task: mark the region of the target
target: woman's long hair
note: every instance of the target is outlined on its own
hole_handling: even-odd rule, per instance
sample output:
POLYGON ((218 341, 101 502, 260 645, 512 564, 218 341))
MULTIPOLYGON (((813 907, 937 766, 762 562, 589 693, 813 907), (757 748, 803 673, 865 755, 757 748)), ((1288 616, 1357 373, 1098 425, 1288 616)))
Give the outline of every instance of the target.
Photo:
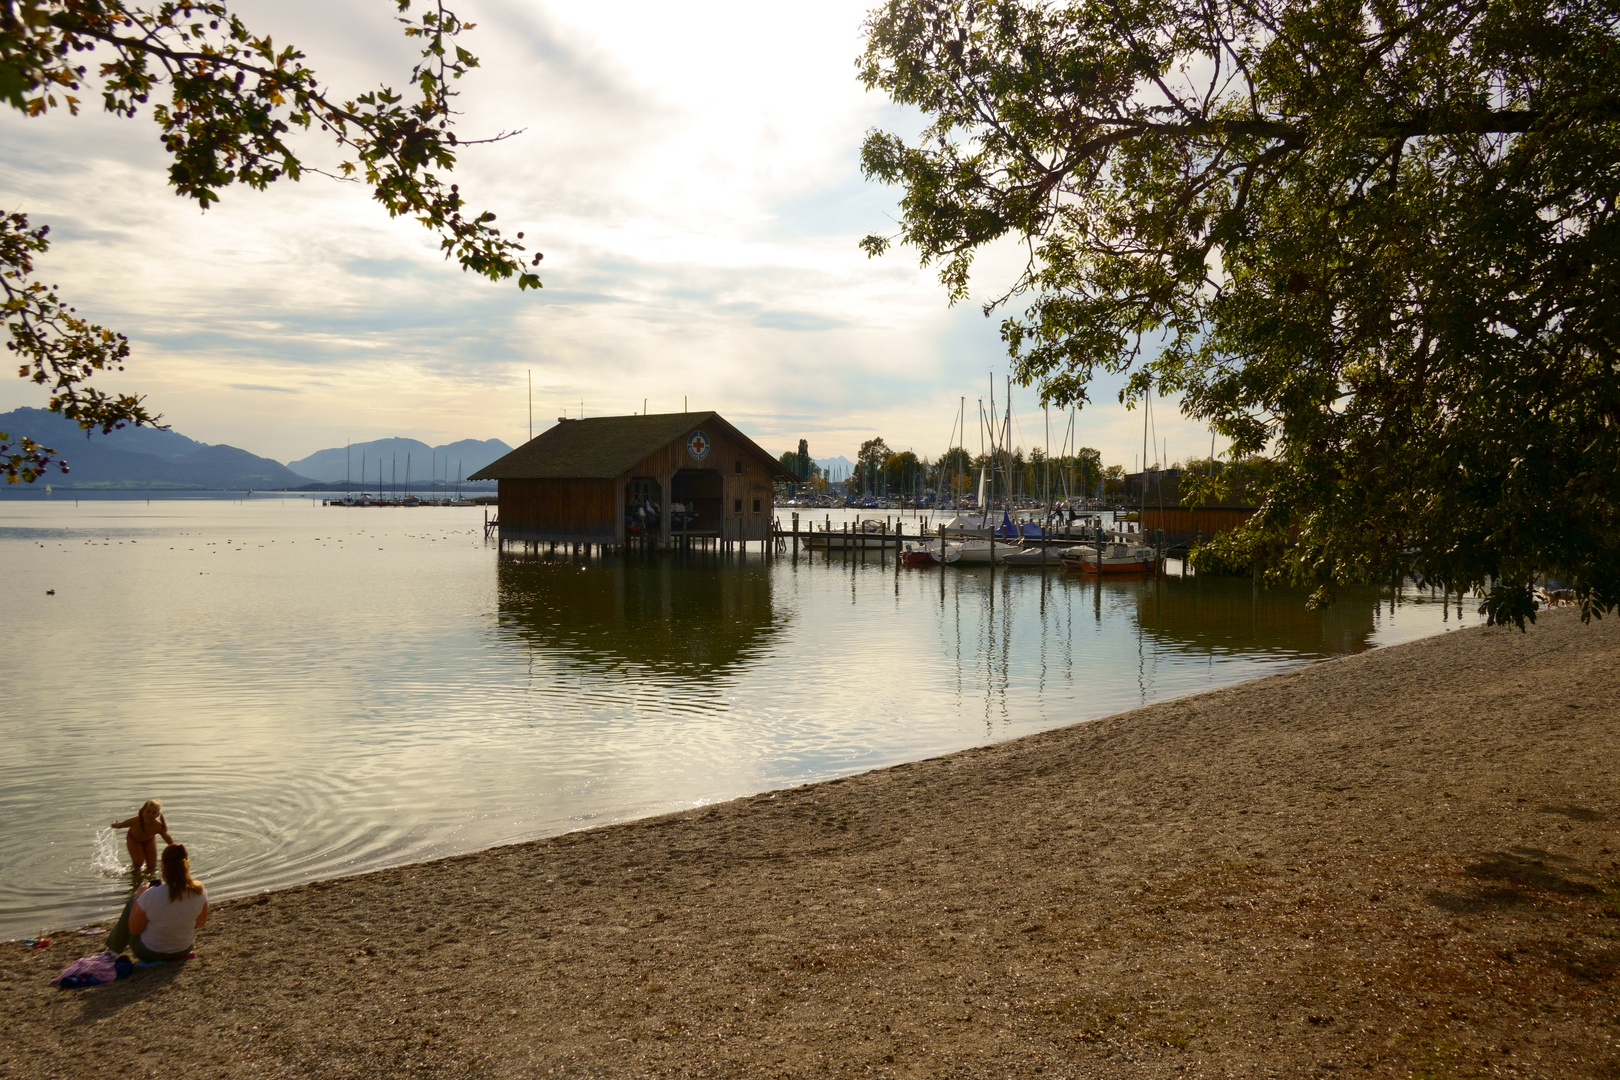
POLYGON ((202 884, 191 877, 188 854, 184 844, 169 845, 163 852, 161 859, 161 877, 167 888, 168 901, 173 902, 193 893, 200 893, 204 890, 202 884))

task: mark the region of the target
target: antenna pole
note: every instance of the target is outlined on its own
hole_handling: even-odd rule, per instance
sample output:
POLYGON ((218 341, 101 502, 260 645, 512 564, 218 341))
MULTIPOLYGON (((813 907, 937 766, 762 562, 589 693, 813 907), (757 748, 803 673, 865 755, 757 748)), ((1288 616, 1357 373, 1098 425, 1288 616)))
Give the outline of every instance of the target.
POLYGON ((532 397, 532 368, 528 373, 528 430, 529 438, 532 442, 533 436, 533 420, 532 397))

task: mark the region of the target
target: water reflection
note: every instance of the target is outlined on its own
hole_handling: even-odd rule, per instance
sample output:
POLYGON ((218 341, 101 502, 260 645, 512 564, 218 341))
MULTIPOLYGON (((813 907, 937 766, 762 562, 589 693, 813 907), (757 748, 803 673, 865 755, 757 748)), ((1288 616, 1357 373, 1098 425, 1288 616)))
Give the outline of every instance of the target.
POLYGON ((1260 589, 1242 578, 1165 576, 1154 580, 1104 583, 1103 587, 1132 595, 1137 625, 1163 642, 1190 651, 1221 653, 1258 650, 1320 656, 1345 655, 1373 647, 1377 596, 1369 590, 1346 590, 1335 603, 1318 610, 1308 609, 1304 591, 1278 588, 1260 589))
POLYGON ((788 616, 773 609, 771 567, 763 562, 740 562, 704 555, 650 556, 584 562, 503 557, 497 562, 498 632, 504 640, 540 649, 561 666, 636 673, 649 677, 707 682, 736 673, 765 652, 773 636, 787 624, 788 616))

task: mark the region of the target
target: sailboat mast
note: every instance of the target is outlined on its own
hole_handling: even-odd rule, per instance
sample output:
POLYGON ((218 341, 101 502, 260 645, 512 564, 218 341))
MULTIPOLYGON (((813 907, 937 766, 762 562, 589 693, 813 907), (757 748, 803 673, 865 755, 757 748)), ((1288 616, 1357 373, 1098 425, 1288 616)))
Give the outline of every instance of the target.
POLYGON ((1050 514, 1051 476, 1050 449, 1050 420, 1049 405, 1043 404, 1043 413, 1045 432, 1045 446, 1043 464, 1044 468, 1043 501, 1046 505, 1047 514, 1050 514))
POLYGON ((1011 401, 1010 374, 1007 378, 1005 409, 1002 427, 1001 454, 1003 465, 1003 473, 1007 481, 1005 494, 1007 509, 1012 509, 1012 500, 1016 493, 1016 479, 1013 473, 1011 455, 1011 401))
POLYGON ((1078 449, 1075 431, 1075 411, 1071 409, 1066 442, 1068 449, 1065 468, 1065 499, 1073 499, 1073 475, 1075 460, 1078 454, 1078 449))
POLYGON ((976 495, 976 500, 982 516, 988 513, 988 504, 990 500, 990 488, 986 487, 987 481, 985 470, 989 462, 985 448, 986 421, 983 398, 979 400, 981 449, 980 462, 981 467, 980 480, 976 495))
MULTIPOLYGON (((967 440, 967 429, 961 425, 967 423, 967 396, 965 392, 957 401, 956 410, 956 448, 962 451, 956 455, 956 460, 960 461, 967 456, 967 447, 962 446, 967 440)), ((957 480, 951 484, 951 508, 957 512, 962 512, 962 492, 957 491, 957 480)))
POLYGON ((1142 470, 1142 483, 1138 525, 1140 531, 1145 532, 1145 521, 1144 523, 1148 469, 1147 461, 1148 417, 1150 405, 1151 386, 1144 391, 1144 424, 1142 470))
MULTIPOLYGON (((996 451, 996 427, 990 427, 990 460, 986 461, 990 468, 990 499, 986 510, 995 510, 996 500, 996 462, 998 458, 996 451)), ((995 376, 990 376, 990 413, 982 419, 984 424, 995 424, 996 406, 996 381, 995 376)))

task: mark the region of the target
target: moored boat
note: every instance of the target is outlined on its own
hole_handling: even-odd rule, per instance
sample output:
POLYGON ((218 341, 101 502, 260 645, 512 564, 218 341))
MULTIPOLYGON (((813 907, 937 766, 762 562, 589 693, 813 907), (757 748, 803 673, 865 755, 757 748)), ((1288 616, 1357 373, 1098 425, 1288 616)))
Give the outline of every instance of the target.
POLYGON ((901 555, 901 564, 908 567, 931 567, 939 564, 934 551, 926 544, 907 543, 901 555))
POLYGON ((1007 543, 997 543, 992 540, 972 538, 953 545, 958 556, 957 560, 960 564, 979 565, 999 564, 1003 562, 1007 553, 1015 549, 1007 543))
POLYGON ((1063 565, 1063 553, 1069 549, 1052 545, 1031 544, 1017 548, 1009 547, 1005 555, 998 552, 998 562, 1002 562, 1009 566, 1045 566, 1055 569, 1063 565))
POLYGON ((1154 568, 1157 556, 1154 548, 1139 543, 1112 542, 1102 544, 1100 553, 1097 545, 1082 545, 1067 549, 1061 556, 1064 568, 1086 573, 1105 575, 1150 573, 1154 568))

